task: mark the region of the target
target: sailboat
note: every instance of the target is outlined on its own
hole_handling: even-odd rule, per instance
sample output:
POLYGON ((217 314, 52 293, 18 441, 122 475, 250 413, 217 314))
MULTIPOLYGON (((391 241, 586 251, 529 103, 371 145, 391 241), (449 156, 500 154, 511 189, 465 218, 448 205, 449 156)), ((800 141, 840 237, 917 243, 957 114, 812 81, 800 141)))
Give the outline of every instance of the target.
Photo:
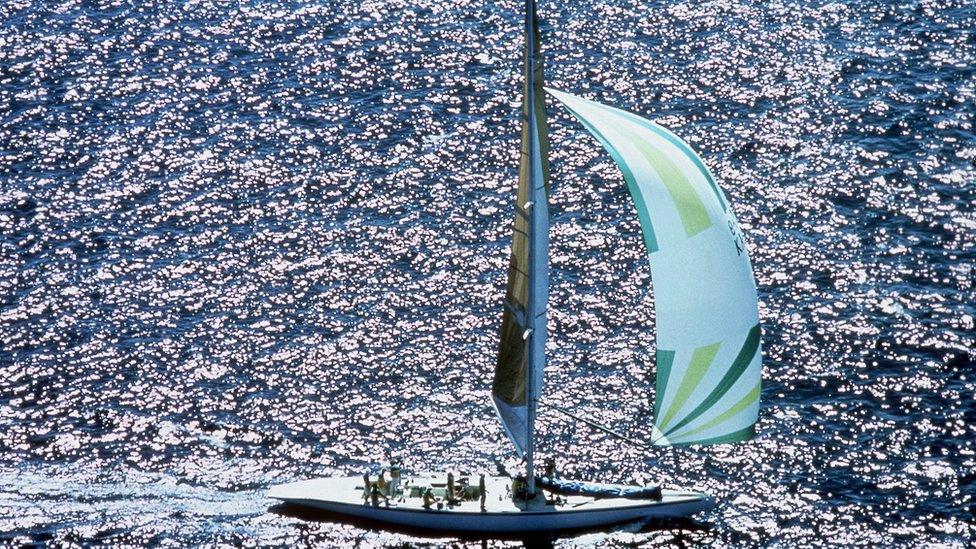
POLYGON ((272 487, 269 498, 387 525, 459 532, 525 533, 594 528, 656 517, 684 517, 713 508, 715 499, 699 491, 566 481, 536 470, 535 421, 542 393, 546 356, 549 267, 549 153, 546 95, 565 107, 610 155, 623 174, 639 220, 653 278, 656 319, 656 374, 653 423, 645 433, 651 445, 701 445, 739 442, 753 437, 758 416, 761 376, 760 330, 756 288, 752 268, 736 217, 708 168, 686 142, 662 127, 638 115, 545 87, 535 0, 526 0, 524 78, 521 147, 512 247, 492 395, 496 412, 525 468, 514 481, 508 476, 461 476, 448 482, 446 473, 421 473, 398 479, 394 486, 362 477, 313 479, 272 487))

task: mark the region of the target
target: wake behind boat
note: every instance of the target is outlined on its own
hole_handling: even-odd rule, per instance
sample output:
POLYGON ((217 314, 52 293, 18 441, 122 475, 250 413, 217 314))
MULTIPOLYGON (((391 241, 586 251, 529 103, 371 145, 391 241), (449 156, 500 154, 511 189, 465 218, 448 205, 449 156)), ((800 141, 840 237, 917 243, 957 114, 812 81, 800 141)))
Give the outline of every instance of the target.
MULTIPOLYGON (((656 377, 653 424, 646 430, 652 445, 698 445, 736 442, 752 438, 759 408, 761 360, 758 302, 752 268, 736 217, 705 164, 686 142, 659 125, 634 114, 545 87, 535 1, 526 0, 523 123, 511 255, 492 390, 494 408, 526 470, 516 478, 486 477, 473 486, 469 477, 458 480, 463 490, 452 489, 446 474, 418 474, 391 488, 384 479, 331 478, 300 482, 272 488, 270 497, 293 504, 326 510, 383 524, 465 532, 534 532, 597 527, 652 517, 683 517, 711 508, 715 502, 704 493, 669 489, 559 482, 536 474, 535 421, 542 392, 546 355, 549 272, 549 142, 545 98, 547 92, 565 106, 604 147, 621 170, 634 203, 653 275, 656 321, 656 377)), ((617 432, 584 419, 588 423, 616 437, 617 432)), ((553 407, 579 420, 575 414, 553 407)))

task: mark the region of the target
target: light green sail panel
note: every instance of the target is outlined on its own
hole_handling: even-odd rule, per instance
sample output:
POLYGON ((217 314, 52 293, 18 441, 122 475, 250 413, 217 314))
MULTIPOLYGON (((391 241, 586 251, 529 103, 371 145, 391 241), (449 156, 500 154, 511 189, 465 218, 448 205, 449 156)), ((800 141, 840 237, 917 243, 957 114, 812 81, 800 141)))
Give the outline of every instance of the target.
POLYGON ((656 445, 705 444, 740 441, 752 437, 758 416, 761 372, 760 334, 757 295, 751 264, 735 217, 724 196, 704 163, 685 142, 664 128, 636 115, 555 90, 546 90, 561 102, 608 151, 622 172, 637 211, 649 257, 654 288, 657 336, 657 378, 654 411, 653 439, 656 445))

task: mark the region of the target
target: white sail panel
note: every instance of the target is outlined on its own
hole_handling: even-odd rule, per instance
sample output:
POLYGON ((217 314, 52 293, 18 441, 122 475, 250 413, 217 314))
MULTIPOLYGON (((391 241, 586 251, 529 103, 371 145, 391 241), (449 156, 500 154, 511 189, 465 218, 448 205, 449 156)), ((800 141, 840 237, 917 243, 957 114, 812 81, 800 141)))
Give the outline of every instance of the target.
POLYGON ((525 449, 529 447, 529 441, 531 434, 529 433, 528 410, 528 405, 513 405, 496 396, 492 396, 496 412, 506 433, 512 442, 516 451, 520 456, 524 456, 525 449))
POLYGON ((531 486, 534 443, 534 422, 543 381, 547 332, 549 219, 548 207, 549 147, 543 79, 543 65, 535 4, 532 0, 526 4, 526 40, 524 66, 523 119, 521 138, 518 187, 515 203, 512 248, 497 360, 492 387, 492 396, 498 415, 518 454, 525 457, 531 486))
POLYGON ((657 331, 657 377, 654 407, 653 439, 655 444, 710 444, 743 440, 752 437, 758 416, 761 369, 760 336, 757 295, 751 264, 734 214, 704 163, 684 141, 665 129, 636 115, 551 89, 547 91, 561 102, 609 152, 624 175, 637 211, 649 257, 654 288, 657 331))

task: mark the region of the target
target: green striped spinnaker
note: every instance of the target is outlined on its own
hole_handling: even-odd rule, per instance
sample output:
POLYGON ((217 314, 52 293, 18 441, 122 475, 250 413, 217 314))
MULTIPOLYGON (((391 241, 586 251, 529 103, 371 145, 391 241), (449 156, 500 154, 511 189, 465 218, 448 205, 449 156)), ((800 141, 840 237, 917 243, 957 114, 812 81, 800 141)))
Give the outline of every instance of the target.
POLYGON ((758 416, 761 378, 761 353, 757 294, 752 268, 736 218, 709 170, 690 146, 668 130, 634 114, 554 90, 548 89, 609 152, 623 174, 640 222, 651 266, 656 312, 657 370, 652 441, 659 445, 732 443, 752 437, 758 416))

